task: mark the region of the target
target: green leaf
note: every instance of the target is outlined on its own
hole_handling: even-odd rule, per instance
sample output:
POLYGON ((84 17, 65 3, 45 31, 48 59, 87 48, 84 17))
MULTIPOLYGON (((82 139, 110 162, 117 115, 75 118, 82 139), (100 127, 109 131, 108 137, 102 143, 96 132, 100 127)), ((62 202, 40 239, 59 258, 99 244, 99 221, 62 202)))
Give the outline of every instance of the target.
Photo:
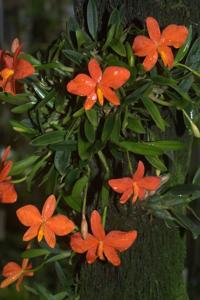
POLYGON ((60 263, 56 261, 57 262, 54 262, 56 273, 58 278, 58 282, 62 285, 63 288, 67 286, 67 279, 65 275, 64 270, 61 266, 60 263))
POLYGON ((84 129, 85 135, 87 139, 90 143, 94 143, 95 139, 95 134, 96 136, 95 131, 93 125, 87 120, 89 119, 85 119, 84 125, 84 129))
POLYGON ((40 159, 36 162, 35 162, 31 169, 31 171, 28 176, 27 179, 27 188, 29 192, 31 188, 32 181, 35 176, 40 169, 44 168, 47 163, 47 159, 49 156, 49 152, 46 156, 41 159, 41 156, 40 159))
POLYGON ((112 128, 111 136, 110 137, 111 141, 115 142, 116 140, 116 142, 120 139, 121 125, 121 114, 119 113, 118 112, 115 116, 114 124, 112 128))
POLYGON ((87 117, 90 122, 94 127, 95 128, 97 128, 98 124, 98 118, 96 110, 93 108, 89 110, 86 110, 85 112, 87 117))
POLYGON ((144 126, 142 124, 141 120, 137 117, 132 117, 132 116, 128 118, 128 123, 127 128, 134 132, 138 133, 139 134, 144 134, 146 132, 144 126))
POLYGON ((79 66, 82 62, 83 60, 87 59, 86 56, 85 56, 77 51, 68 49, 66 49, 62 51, 65 56, 66 57, 70 60, 75 64, 79 66))
POLYGON ((85 175, 78 180, 77 180, 73 187, 72 192, 72 194, 66 197, 64 197, 65 202, 73 209, 78 212, 81 212, 82 206, 83 197, 83 193, 87 183, 88 183, 88 177, 85 175))
POLYGON ((112 132, 115 120, 115 115, 113 114, 109 114, 105 119, 102 131, 101 137, 101 141, 103 142, 107 142, 108 138, 109 139, 112 132))
POLYGON ((21 255, 22 258, 33 258, 41 256, 45 256, 50 254, 50 251, 46 249, 31 249, 24 251, 21 255))
POLYGON ((116 25, 112 25, 109 30, 107 34, 107 38, 105 44, 104 43, 103 50, 104 50, 110 45, 113 39, 115 33, 116 25))
POLYGON ((161 159, 160 160, 158 156, 147 156, 149 155, 145 156, 145 157, 150 164, 157 169, 163 172, 166 172, 167 170, 166 166, 164 164, 161 159))
POLYGON ((89 37, 83 30, 79 29, 80 30, 76 30, 76 36, 78 48, 80 49, 81 46, 87 44, 91 42, 90 38, 89 37))
POLYGON ((32 128, 21 122, 16 121, 12 120, 13 121, 10 121, 12 128, 13 126, 13 130, 14 130, 21 133, 32 134, 36 134, 37 132, 36 130, 32 128))
MULTIPOLYGON (((63 292, 61 292, 55 295, 54 294, 54 299, 52 300, 65 300, 68 298, 65 298, 69 296, 69 293, 66 291, 63 292)), ((76 300, 75 298, 74 300, 76 300)))
POLYGON ((0 100, 4 101, 4 102, 16 105, 21 105, 26 103, 30 101, 29 100, 28 95, 24 93, 22 94, 18 94, 14 96, 10 94, 2 92, 0 92, 0 100))
POLYGON ((129 66, 132 67, 135 65, 135 56, 134 56, 132 48, 129 42, 126 42, 126 50, 128 62, 129 66))
POLYGON ((58 254, 50 258, 46 261, 45 260, 45 264, 51 263, 57 261, 70 257, 72 252, 70 251, 65 251, 63 252, 58 254))
POLYGON ((139 143, 130 141, 123 141, 121 142, 115 142, 119 147, 136 154, 145 155, 151 155, 155 156, 162 154, 162 153, 161 149, 160 149, 154 145, 151 144, 151 142, 143 142, 139 143))
POLYGON ((79 129, 78 138, 78 152, 81 159, 82 160, 84 160, 89 159, 90 155, 90 153, 89 149, 91 145, 91 144, 83 139, 81 135, 80 131, 79 129))
POLYGON ((12 176, 18 175, 22 173, 27 170, 27 168, 31 167, 40 157, 41 156, 34 155, 32 156, 30 156, 25 159, 14 163, 12 168, 9 174, 12 176))
POLYGON ((90 0, 88 1, 87 10, 87 22, 89 33, 90 33, 94 40, 96 40, 97 36, 98 28, 98 12, 96 2, 95 0, 90 0))
POLYGON ((31 55, 26 53, 20 53, 19 58, 24 59, 31 63, 33 65, 37 65, 41 63, 40 61, 31 55))
POLYGON ((83 195, 82 195, 86 185, 88 182, 88 176, 84 175, 83 177, 76 181, 72 190, 72 196, 75 198, 80 198, 82 202, 82 199, 83 195))
POLYGON ((53 144, 56 144, 64 142, 64 137, 65 139, 66 132, 62 131, 50 131, 52 132, 47 132, 37 137, 31 141, 31 144, 35 146, 45 146, 53 144))
POLYGON ((151 89, 152 85, 152 84, 151 80, 150 82, 146 82, 142 85, 140 86, 136 86, 133 92, 132 92, 126 97, 124 102, 122 104, 126 105, 135 101, 142 95, 150 89, 151 89))
POLYGON ((32 108, 34 107, 35 103, 36 102, 31 102, 29 103, 23 104, 16 107, 11 110, 12 113, 20 114, 26 112, 32 108))
POLYGON ((196 39, 191 48, 186 59, 186 60, 185 64, 194 70, 200 70, 200 37, 196 39))
POLYGON ((173 214, 175 215, 176 219, 181 226, 187 230, 191 231, 192 234, 194 239, 198 238, 198 237, 200 234, 200 225, 199 225, 191 219, 186 215, 179 212, 180 211, 173 210, 173 214))
POLYGON ((68 151, 66 147, 65 151, 56 151, 54 159, 54 163, 55 167, 61 176, 64 176, 66 173, 67 167, 69 166, 71 154, 71 151, 68 151))
POLYGON ((82 203, 78 202, 76 198, 75 198, 71 195, 67 196, 63 196, 63 198, 67 205, 74 210, 80 213, 82 208, 82 203))
POLYGON ((181 150, 186 146, 183 143, 175 140, 162 140, 160 141, 156 141, 148 142, 153 146, 154 146, 159 149, 164 153, 168 151, 172 151, 170 150, 176 151, 181 150))
POLYGON ((157 127, 161 129, 161 131, 165 131, 165 122, 162 117, 159 110, 155 104, 154 104, 152 100, 151 100, 147 97, 146 96, 142 96, 141 98, 144 105, 154 121, 157 127))
POLYGON ((115 52, 119 55, 123 57, 126 57, 126 49, 124 45, 120 40, 114 39, 110 44, 110 46, 114 52, 115 52))
POLYGON ((156 75, 158 76, 153 76, 152 79, 155 83, 163 86, 168 86, 170 87, 178 93, 185 101, 190 102, 191 102, 191 100, 188 94, 181 89, 177 84, 177 83, 174 79, 168 78, 162 76, 156 75))
POLYGON ((184 44, 183 45, 178 51, 175 57, 174 64, 175 67, 176 63, 180 62, 186 55, 190 47, 192 40, 192 27, 190 24, 189 29, 189 33, 187 38, 184 44))
POLYGON ((200 168, 198 168, 193 178, 192 183, 195 184, 200 184, 200 168))

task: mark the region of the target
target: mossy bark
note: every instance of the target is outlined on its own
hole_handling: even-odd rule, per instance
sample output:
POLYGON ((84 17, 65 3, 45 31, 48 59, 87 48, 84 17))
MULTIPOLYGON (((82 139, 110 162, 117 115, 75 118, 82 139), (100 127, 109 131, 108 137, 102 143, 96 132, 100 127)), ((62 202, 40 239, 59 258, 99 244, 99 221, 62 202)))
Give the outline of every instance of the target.
MULTIPOLYGON (((126 252, 121 255, 122 262, 121 266, 117 268, 107 263, 97 262, 91 265, 84 264, 81 270, 81 300, 187 300, 188 298, 183 277, 185 254, 185 237, 178 228, 170 228, 160 219, 153 218, 144 211, 139 204, 135 207, 129 206, 121 208, 115 205, 109 211, 106 227, 107 230, 126 230, 138 229, 138 238, 135 244, 126 252)), ((183 1, 163 0, 129 0, 125 1, 117 0, 104 0, 96 2, 99 6, 99 11, 100 25, 103 24, 103 18, 115 7, 124 3, 126 8, 126 14, 127 24, 136 19, 143 21, 149 15, 156 17, 162 26, 172 23, 194 24, 197 30, 199 27, 199 17, 197 16, 200 6, 200 2, 195 0, 192 3, 188 0, 183 1)), ((176 163, 170 165, 170 172, 173 178, 172 185, 184 182, 188 169, 192 140, 182 130, 180 121, 178 128, 173 127, 174 122, 172 117, 168 121, 171 126, 161 139, 180 139, 187 145, 187 149, 174 155, 173 161, 176 163)), ((84 27, 85 23, 84 18, 87 0, 75 0, 75 11, 76 15, 84 27)))

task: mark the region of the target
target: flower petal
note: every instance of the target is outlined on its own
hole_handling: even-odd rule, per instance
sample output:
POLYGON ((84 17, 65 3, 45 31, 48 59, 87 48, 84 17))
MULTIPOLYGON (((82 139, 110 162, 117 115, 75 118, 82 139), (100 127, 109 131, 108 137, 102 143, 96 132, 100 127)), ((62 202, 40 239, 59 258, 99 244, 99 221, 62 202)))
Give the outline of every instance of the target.
POLYGON ((152 17, 148 17, 146 20, 146 22, 148 33, 150 37, 153 42, 158 43, 159 43, 161 36, 160 28, 158 23, 157 20, 152 17))
POLYGON ((2 163, 6 161, 6 160, 10 154, 11 150, 11 148, 9 145, 4 151, 2 155, 2 163))
POLYGON ((15 53, 18 48, 20 47, 20 43, 18 38, 15 38, 12 42, 11 49, 12 53, 15 53))
POLYGON ((171 48, 170 48, 167 46, 166 46, 163 45, 158 48, 159 53, 161 56, 163 62, 165 66, 169 67, 170 68, 174 67, 173 66, 174 60, 174 58, 171 48))
POLYGON ((169 46, 173 46, 175 48, 179 48, 183 45, 187 38, 188 34, 189 33, 187 28, 185 26, 175 25, 176 24, 171 24, 164 29, 162 33, 161 42, 165 45, 169 46))
POLYGON ((41 224, 42 220, 41 215, 39 211, 36 206, 30 205, 26 205, 17 210, 16 213, 19 220, 23 225, 28 226, 33 226, 39 224, 41 224))
POLYGON ((81 233, 78 232, 78 233, 72 235, 70 241, 70 245, 73 251, 77 253, 83 253, 87 251, 91 248, 97 247, 98 245, 98 240, 88 233, 87 238, 84 240, 82 237, 81 233))
POLYGON ((54 195, 50 195, 46 200, 43 206, 42 212, 42 216, 44 220, 47 220, 52 217, 53 214, 56 208, 57 203, 56 200, 56 199, 54 195))
POLYGON ((106 245, 114 248, 121 252, 122 252, 128 249, 133 244, 137 237, 137 231, 135 230, 127 232, 119 231, 112 231, 107 234, 104 242, 106 245))
POLYGON ((149 53, 155 52, 156 50, 156 46, 151 39, 148 38, 144 36, 140 35, 136 37, 133 42, 132 48, 135 55, 141 57, 149 55, 149 53))
POLYGON ((6 164, 5 162, 3 167, 1 171, 0 169, 0 181, 6 179, 6 178, 8 175, 12 167, 12 163, 13 165, 12 161, 7 161, 6 164))
POLYGON ((14 96, 16 95, 16 90, 15 81, 12 76, 9 80, 8 79, 6 83, 3 87, 1 84, 1 81, 0 83, 0 87, 2 87, 4 92, 8 93, 14 96))
POLYGON ((87 261, 89 265, 90 264, 94 263, 97 258, 96 251, 97 253, 97 247, 92 247, 94 248, 91 248, 87 251, 86 258, 87 261))
POLYGON ((18 273, 14 274, 12 275, 14 276, 8 277, 4 280, 1 282, 0 287, 0 288, 4 288, 8 286, 14 282, 19 278, 21 277, 21 273, 18 273))
POLYGON ((143 62, 143 66, 145 71, 150 71, 155 65, 158 59, 158 52, 156 51, 154 52, 152 52, 148 55, 146 57, 143 62))
POLYGON ((94 210, 91 215, 91 221, 90 219, 91 225, 91 229, 94 236, 99 240, 103 240, 105 238, 105 234, 104 227, 103 227, 100 214, 99 215, 98 211, 94 210))
POLYGON ((13 57, 9 54, 4 52, 2 56, 2 61, 4 62, 5 68, 7 68, 12 69, 13 67, 13 57))
POLYGON ((14 186, 9 180, 5 180, 7 181, 0 182, 0 202, 3 203, 13 203, 17 201, 17 194, 14 186))
POLYGON ((70 93, 81 96, 88 96, 95 91, 96 83, 92 78, 85 74, 79 74, 72 80, 67 84, 67 91, 70 93))
POLYGON ((99 82, 101 80, 102 76, 102 72, 100 67, 99 64, 96 59, 92 59, 89 61, 88 68, 89 72, 91 77, 97 82, 99 82))
POLYGON ((84 106, 85 110, 89 110, 93 107, 97 100, 97 96, 96 92, 91 93, 89 96, 87 96, 86 102, 85 100, 84 106))
POLYGON ((46 224, 55 234, 59 236, 63 236, 68 234, 72 232, 74 230, 75 226, 75 225, 70 219, 63 215, 57 215, 49 219, 46 223, 46 224))
POLYGON ((56 242, 56 237, 54 232, 45 224, 44 227, 44 236, 47 243, 50 248, 55 248, 56 242))
POLYGON ((39 229, 40 225, 38 224, 39 225, 34 225, 29 228, 25 233, 23 236, 23 241, 29 241, 36 237, 38 234, 39 229))
POLYGON ((109 66, 111 67, 107 67, 104 72, 103 75, 102 79, 101 84, 111 88, 116 89, 120 88, 129 78, 130 77, 130 73, 128 69, 124 68, 125 67, 109 66))
POLYGON ((145 170, 144 165, 142 161, 139 161, 138 164, 136 172, 133 174, 133 181, 136 181, 142 178, 144 175, 145 170))
POLYGON ((110 262, 115 266, 119 266, 121 263, 121 261, 118 255, 116 250, 112 247, 105 245, 104 246, 104 253, 109 262, 110 262))
POLYGON ((116 192, 121 193, 123 193, 128 190, 132 189, 132 186, 133 182, 131 178, 129 177, 123 177, 125 178, 114 179, 110 179, 108 182, 108 183, 112 189, 116 192))
POLYGON ((120 103, 119 99, 115 93, 116 92, 114 92, 109 88, 105 86, 101 86, 101 89, 105 98, 111 103, 115 105, 120 105, 120 103))
POLYGON ((129 199, 133 193, 133 188, 126 190, 122 195, 120 198, 120 202, 121 204, 125 204, 129 199))
POLYGON ((12 274, 20 273, 22 269, 17 263, 13 262, 10 262, 8 263, 3 267, 2 274, 4 277, 9 277, 14 275, 12 274))
POLYGON ((161 180, 160 177, 154 176, 147 176, 149 177, 145 177, 138 181, 137 184, 140 187, 150 191, 153 191, 158 189, 160 185, 161 180))
POLYGON ((22 59, 18 59, 16 64, 15 66, 14 73, 15 71, 14 75, 14 79, 16 80, 23 79, 32 75, 35 73, 35 68, 27 61, 22 59))

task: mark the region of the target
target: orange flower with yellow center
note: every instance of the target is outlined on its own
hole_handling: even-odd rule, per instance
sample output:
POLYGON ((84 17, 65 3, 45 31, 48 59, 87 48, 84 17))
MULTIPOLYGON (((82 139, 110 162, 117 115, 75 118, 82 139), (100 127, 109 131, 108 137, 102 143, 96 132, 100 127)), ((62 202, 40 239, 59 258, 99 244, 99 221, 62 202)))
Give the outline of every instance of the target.
POLYGON ((11 146, 7 147, 3 153, 0 165, 0 202, 3 203, 12 203, 16 202, 17 198, 17 194, 14 186, 12 182, 11 181, 11 176, 8 176, 10 171, 12 167, 12 161, 7 159, 10 153, 10 147, 11 146))
POLYGON ((27 61, 24 59, 19 58, 20 52, 21 54, 22 45, 20 45, 18 39, 15 39, 12 44, 12 54, 11 54, 7 52, 1 51, 0 56, 0 62, 2 66, 1 70, 0 71, 0 86, 3 90, 5 92, 9 93, 13 95, 16 95, 16 87, 18 83, 15 81, 20 80, 32 75, 35 71, 34 67, 27 61))
POLYGON ((37 236, 39 243, 44 237, 49 247, 54 248, 56 244, 56 235, 60 236, 64 236, 70 233, 75 229, 75 225, 70 219, 65 216, 60 214, 53 216, 53 214, 56 208, 56 200, 54 195, 50 195, 46 200, 43 207, 41 215, 37 207, 31 205, 27 205, 18 209, 16 213, 19 220, 24 226, 30 227, 25 233, 23 237, 23 241, 29 241, 37 236))
POLYGON ((2 274, 2 275, 7 278, 3 280, 0 284, 0 288, 4 288, 17 281, 16 285, 16 289, 19 293, 21 283, 22 283, 25 276, 31 277, 35 274, 34 273, 29 271, 31 268, 32 270, 32 265, 27 263, 30 261, 27 259, 23 259, 22 262, 22 266, 14 262, 10 262, 5 265, 3 269, 2 274))
POLYGON ((83 239, 81 233, 77 233, 71 236, 70 246, 74 252, 79 253, 83 253, 87 252, 86 257, 87 262, 90 264, 94 263, 97 258, 104 261, 106 257, 114 266, 120 266, 121 262, 118 252, 123 252, 129 248, 133 244, 137 237, 137 231, 135 230, 127 232, 119 231, 111 231, 106 236, 104 228, 101 221, 101 217, 98 211, 94 210, 91 215, 91 226, 92 234, 88 233, 86 239, 83 239))
POLYGON ((113 190, 118 193, 121 193, 122 195, 120 199, 120 203, 123 204, 127 202, 132 195, 132 202, 135 203, 137 199, 142 200, 145 198, 146 192, 155 191, 160 187, 161 180, 160 177, 156 176, 144 176, 145 169, 142 161, 139 161, 138 166, 136 172, 131 176, 133 177, 127 177, 116 179, 111 179, 107 182, 113 190))
POLYGON ((132 48, 135 55, 141 57, 145 57, 143 64, 145 71, 149 71, 153 68, 156 63, 158 59, 158 55, 160 55, 162 59, 165 66, 172 68, 174 61, 174 57, 172 51, 170 47, 179 48, 183 45, 187 38, 188 34, 188 29, 184 26, 172 24, 166 27, 161 33, 159 25, 157 21, 152 17, 148 17, 146 20, 147 30, 150 38, 140 35, 135 38, 133 44, 132 48))
POLYGON ((130 71, 123 67, 113 66, 107 67, 103 73, 96 59, 91 59, 88 64, 88 68, 90 76, 83 74, 79 74, 72 80, 68 83, 66 87, 68 92, 76 95, 83 96, 87 96, 84 106, 85 110, 90 110, 94 105, 98 99, 100 105, 102 106, 104 103, 104 98, 114 105, 119 105, 120 101, 118 97, 114 91, 122 86, 128 80, 130 76, 130 71))

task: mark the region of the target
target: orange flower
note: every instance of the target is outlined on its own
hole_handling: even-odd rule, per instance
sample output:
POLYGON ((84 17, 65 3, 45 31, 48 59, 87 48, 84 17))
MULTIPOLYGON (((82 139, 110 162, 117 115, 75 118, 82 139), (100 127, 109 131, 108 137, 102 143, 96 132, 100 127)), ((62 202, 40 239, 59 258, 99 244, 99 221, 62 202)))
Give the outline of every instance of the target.
POLYGON ((105 260, 105 256, 114 266, 119 266, 121 262, 119 257, 117 251, 123 252, 129 248, 133 244, 136 239, 137 235, 137 231, 133 230, 128 232, 118 231, 111 231, 106 236, 103 226, 101 222, 101 218, 98 211, 94 210, 91 215, 91 228, 93 235, 89 233, 87 234, 87 238, 85 239, 82 238, 81 233, 77 233, 71 236, 70 246, 74 252, 81 253, 87 252, 86 257, 87 262, 90 264, 94 263, 97 257, 101 260, 105 260))
POLYGON ((10 53, 6 52, 2 52, 0 56, 1 62, 2 67, 0 71, 0 86, 3 90, 5 92, 9 93, 13 95, 16 95, 16 84, 17 86, 16 80, 20 80, 32 75, 35 71, 34 67, 27 61, 23 59, 18 58, 21 52, 22 47, 19 43, 18 39, 15 39, 12 44, 12 50, 13 54, 11 55, 10 53))
POLYGON ((68 92, 76 95, 83 96, 87 96, 84 106, 85 110, 91 109, 98 99, 100 105, 104 105, 104 97, 111 103, 115 105, 119 105, 120 103, 119 99, 116 94, 113 90, 120 88, 130 77, 130 73, 127 69, 123 67, 111 66, 106 68, 103 73, 98 63, 95 59, 91 59, 88 64, 88 68, 90 76, 85 74, 81 74, 77 75, 74 79, 69 82, 66 87, 68 92))
POLYGON ((148 176, 144 177, 144 171, 145 173, 144 164, 140 160, 136 171, 132 176, 132 178, 130 177, 126 177, 118 179, 112 179, 108 181, 108 183, 114 191, 118 193, 122 193, 122 195, 120 199, 120 203, 123 204, 127 202, 129 198, 133 195, 132 202, 135 203, 137 199, 143 200, 145 197, 146 192, 150 191, 154 191, 158 189, 160 185, 161 180, 160 177, 156 176, 148 176))
POLYGON ((16 285, 16 289, 19 293, 21 283, 22 283, 25 276, 32 276, 35 274, 32 272, 27 271, 33 268, 31 264, 28 265, 29 260, 27 259, 23 259, 22 264, 22 266, 21 266, 14 262, 10 262, 5 265, 3 269, 2 274, 2 275, 7 278, 3 280, 0 285, 0 288, 4 288, 8 286, 14 282, 17 281, 16 285))
POLYGON ((56 235, 60 236, 64 236, 68 234, 74 230, 75 226, 73 222, 65 216, 60 214, 52 217, 53 214, 56 208, 56 200, 54 195, 50 195, 46 200, 43 207, 41 215, 36 206, 31 205, 27 205, 22 207, 18 209, 16 213, 19 220, 24 226, 30 227, 25 233, 23 237, 23 241, 29 241, 37 236, 39 242, 43 239, 43 235, 49 247, 54 248, 56 244, 56 235))
POLYGON ((140 35, 135 38, 133 44, 133 50, 136 56, 142 57, 146 57, 143 63, 144 68, 147 72, 152 69, 156 63, 158 59, 158 55, 159 53, 163 61, 164 65, 170 68, 173 66, 174 61, 174 57, 172 51, 170 47, 171 46, 175 48, 179 48, 183 45, 187 38, 188 34, 188 29, 184 26, 172 24, 166 27, 161 34, 159 25, 157 21, 152 17, 148 17, 146 20, 147 29, 149 34, 150 39, 145 36, 140 35))
POLYGON ((10 160, 6 161, 10 153, 10 146, 6 148, 3 154, 1 159, 0 170, 0 202, 5 203, 12 203, 16 202, 17 198, 17 194, 13 184, 12 184, 11 180, 11 176, 8 176, 9 173, 12 167, 12 161, 10 160))

